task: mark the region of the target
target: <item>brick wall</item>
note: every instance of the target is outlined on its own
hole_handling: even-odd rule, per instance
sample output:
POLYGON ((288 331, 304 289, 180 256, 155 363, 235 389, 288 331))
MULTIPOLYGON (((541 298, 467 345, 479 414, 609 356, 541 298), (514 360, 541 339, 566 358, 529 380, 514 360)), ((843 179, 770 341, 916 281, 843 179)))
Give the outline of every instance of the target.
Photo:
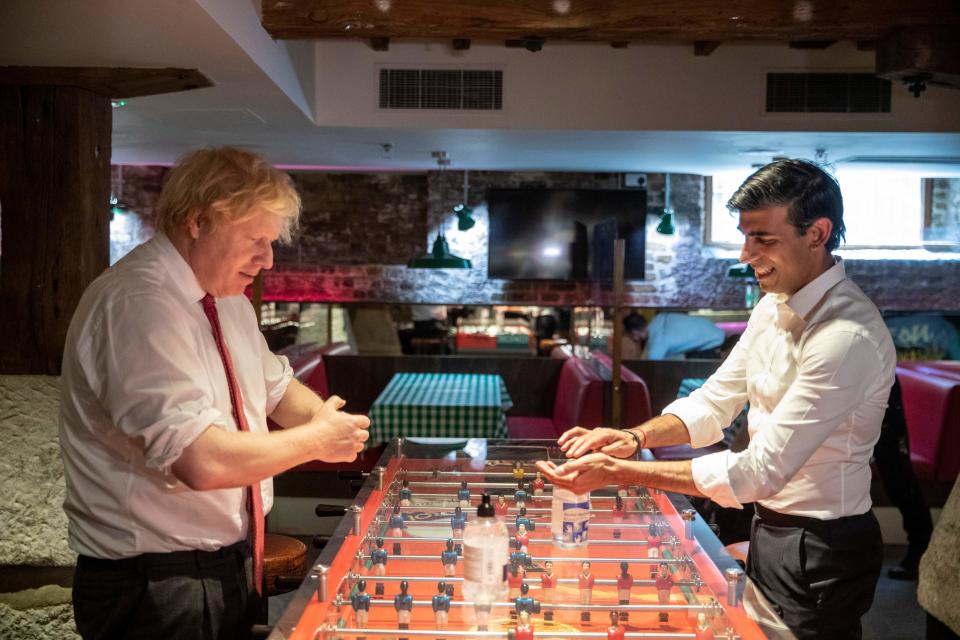
MULTIPOLYGON (((264 299, 289 301, 484 304, 524 303, 551 306, 610 305, 611 291, 596 284, 559 281, 503 281, 486 279, 488 218, 483 199, 487 187, 618 188, 621 174, 475 171, 469 173, 469 201, 478 225, 466 232, 457 231, 452 206, 462 200, 464 172, 447 171, 422 174, 344 174, 299 172, 292 175, 305 203, 301 231, 292 246, 277 249, 275 269, 265 275, 264 299), (413 270, 404 266, 410 257, 427 251, 441 224, 453 253, 473 260, 470 270, 413 270)), ((677 234, 663 237, 654 231, 663 205, 663 174, 648 174, 646 281, 626 284, 627 305, 672 308, 743 308, 743 286, 726 277, 726 269, 737 260, 715 258, 702 244, 704 181, 700 176, 671 174, 671 195, 677 234)), ((955 310, 960 308, 950 283, 960 282, 959 261, 848 260, 847 271, 883 310, 955 310)), ((121 177, 124 200, 144 211, 145 229, 152 229, 152 214, 164 169, 159 167, 115 167, 115 184, 121 177)))

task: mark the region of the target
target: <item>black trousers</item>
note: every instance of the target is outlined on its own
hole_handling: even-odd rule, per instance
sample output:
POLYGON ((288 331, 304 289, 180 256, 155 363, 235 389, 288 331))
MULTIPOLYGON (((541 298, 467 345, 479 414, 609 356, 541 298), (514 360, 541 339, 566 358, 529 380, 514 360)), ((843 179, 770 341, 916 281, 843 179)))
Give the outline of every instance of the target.
POLYGON ((897 379, 892 387, 879 438, 874 450, 874 457, 879 475, 884 488, 890 499, 901 513, 903 528, 906 532, 909 546, 909 554, 917 561, 928 546, 933 530, 933 525, 930 513, 922 494, 910 460, 908 434, 904 413, 900 383, 897 379))
POLYGON ((252 585, 251 562, 246 541, 215 551, 186 551, 166 553, 151 553, 120 560, 108 560, 79 556, 73 584, 73 606, 77 628, 84 640, 141 639, 169 640, 174 639, 223 640, 248 637, 260 603, 252 585))
POLYGON ((879 526, 872 512, 830 520, 824 520, 779 514, 756 504, 757 514, 753 521, 747 565, 748 575, 799 640, 859 639, 861 635, 860 619, 870 608, 881 569, 883 548, 879 526))

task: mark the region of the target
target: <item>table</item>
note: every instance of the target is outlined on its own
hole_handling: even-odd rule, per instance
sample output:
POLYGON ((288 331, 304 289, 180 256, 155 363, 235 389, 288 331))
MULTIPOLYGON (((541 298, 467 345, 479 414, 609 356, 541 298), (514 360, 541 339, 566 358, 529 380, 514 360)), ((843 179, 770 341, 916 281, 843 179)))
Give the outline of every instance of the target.
MULTIPOLYGON (((508 495, 508 533, 515 536, 515 461, 521 461, 525 481, 534 475, 534 459, 562 459, 554 441, 509 441, 473 442, 462 449, 405 442, 391 443, 273 630, 269 640, 322 640, 364 638, 486 638, 504 640, 515 623, 510 614, 515 602, 494 602, 486 631, 477 631, 476 609, 462 595, 463 557, 456 562, 453 576, 445 575, 441 554, 452 534, 450 521, 462 479, 468 482, 471 506, 463 511, 471 514, 483 491, 508 495), (441 580, 454 588, 446 631, 437 630, 431 601, 441 580), (405 580, 413 600, 409 629, 400 630, 393 601, 405 580), (371 600, 365 628, 359 630, 351 600, 363 579, 371 600), (388 556, 382 573, 373 568, 371 555, 380 539, 388 556), (397 508, 406 520, 402 532, 391 531, 389 520, 397 508), (399 505, 399 488, 405 479, 413 493, 409 504, 399 505)), ((765 637, 757 625, 747 617, 736 593, 743 584, 743 573, 683 496, 631 486, 620 514, 613 512, 617 486, 597 490, 591 494, 590 542, 586 548, 566 550, 553 545, 550 538, 551 485, 547 483, 543 494, 527 499, 527 516, 537 523, 530 533, 526 580, 530 594, 540 605, 531 620, 536 638, 567 639, 605 638, 612 609, 625 615, 626 638, 693 638, 699 612, 704 614, 716 640, 755 640, 765 637), (586 559, 596 580, 590 604, 581 604, 577 575, 586 559), (674 579, 666 600, 660 598, 649 570, 662 562, 674 579), (625 604, 619 601, 617 578, 623 560, 634 580, 625 604), (540 574, 549 559, 558 581, 552 594, 541 592, 540 574), (660 527, 660 559, 648 558, 647 545, 651 522, 660 527)))
POLYGON ((372 405, 369 414, 371 420, 370 442, 384 442, 399 437, 506 438, 506 413, 513 405, 501 376, 494 374, 441 373, 396 373, 372 405))

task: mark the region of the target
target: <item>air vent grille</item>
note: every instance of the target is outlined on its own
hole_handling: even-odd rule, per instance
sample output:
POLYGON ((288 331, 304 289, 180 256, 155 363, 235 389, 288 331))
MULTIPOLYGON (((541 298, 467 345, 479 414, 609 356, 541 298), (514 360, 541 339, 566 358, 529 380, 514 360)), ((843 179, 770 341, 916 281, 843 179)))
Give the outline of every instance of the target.
POLYGON ((402 69, 381 69, 379 76, 379 108, 384 109, 415 109, 502 110, 502 70, 402 69))
POLYGON ((809 73, 768 73, 767 78, 766 112, 872 113, 890 113, 891 82, 868 74, 809 73))

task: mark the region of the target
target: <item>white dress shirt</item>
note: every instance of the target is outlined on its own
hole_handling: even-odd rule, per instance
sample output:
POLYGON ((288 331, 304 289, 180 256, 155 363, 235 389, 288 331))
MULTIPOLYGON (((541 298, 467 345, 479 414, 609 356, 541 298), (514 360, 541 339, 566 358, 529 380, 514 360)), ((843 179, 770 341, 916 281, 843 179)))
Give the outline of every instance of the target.
MULTIPOLYGON (((62 368, 60 437, 67 489, 64 507, 69 519, 69 544, 77 553, 102 558, 123 558, 143 553, 199 549, 214 550, 246 538, 248 522, 244 487, 196 492, 175 479, 170 466, 210 425, 229 431, 237 431, 224 367, 200 301, 205 294, 190 267, 163 233, 159 233, 98 277, 83 294, 68 331, 62 368)), ((244 412, 251 431, 266 431, 266 417, 279 404, 293 373, 285 358, 271 354, 256 322, 254 311, 245 296, 217 299, 218 313, 243 399, 244 412)), ((260 481, 265 514, 273 504, 272 480, 260 481)))
POLYGON ((724 451, 692 460, 693 479, 697 488, 722 506, 741 507, 743 503, 755 501, 776 512, 826 519, 864 513, 871 508, 869 463, 894 379, 896 356, 891 338, 876 307, 846 275, 841 260, 794 295, 767 294, 752 312, 746 331, 725 362, 701 388, 667 406, 662 413, 676 415, 687 425, 694 448, 720 441, 724 429, 749 400, 749 448, 739 453, 724 451))

